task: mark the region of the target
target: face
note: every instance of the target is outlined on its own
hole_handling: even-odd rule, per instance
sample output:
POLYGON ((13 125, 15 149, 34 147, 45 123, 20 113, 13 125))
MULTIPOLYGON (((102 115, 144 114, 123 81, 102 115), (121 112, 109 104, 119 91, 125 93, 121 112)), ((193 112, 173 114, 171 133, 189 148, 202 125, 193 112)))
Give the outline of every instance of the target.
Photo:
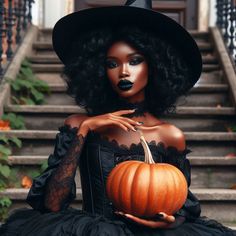
POLYGON ((144 89, 147 84, 148 78, 148 66, 146 61, 143 55, 141 54, 134 48, 125 42, 119 41, 113 44, 109 49, 107 53, 106 66, 107 75, 110 82, 114 90, 118 93, 120 97, 126 98, 131 101, 135 102, 142 101, 145 95, 144 93, 144 89))

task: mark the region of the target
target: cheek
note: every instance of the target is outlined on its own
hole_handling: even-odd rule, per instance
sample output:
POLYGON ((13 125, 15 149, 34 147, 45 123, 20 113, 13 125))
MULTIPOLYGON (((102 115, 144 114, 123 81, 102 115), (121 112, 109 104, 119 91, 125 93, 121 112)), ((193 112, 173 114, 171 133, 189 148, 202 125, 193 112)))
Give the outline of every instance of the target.
POLYGON ((116 74, 114 70, 107 70, 107 76, 110 82, 114 82, 115 80, 115 74, 116 74))
POLYGON ((135 77, 139 80, 147 81, 148 77, 148 69, 147 65, 143 64, 142 66, 141 64, 139 68, 135 68, 137 69, 133 72, 137 75, 135 77))

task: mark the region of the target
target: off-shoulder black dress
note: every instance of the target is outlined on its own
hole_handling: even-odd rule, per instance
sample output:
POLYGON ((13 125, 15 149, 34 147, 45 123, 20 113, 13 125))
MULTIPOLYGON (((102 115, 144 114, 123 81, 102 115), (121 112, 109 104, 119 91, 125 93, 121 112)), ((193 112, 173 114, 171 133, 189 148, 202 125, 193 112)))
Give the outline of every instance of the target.
MULTIPOLYGON (((199 202, 195 196, 189 191, 187 200, 182 208, 175 215, 176 219, 185 219, 185 221, 176 227, 169 229, 152 229, 142 226, 114 214, 113 206, 106 196, 105 187, 107 177, 109 173, 115 165, 123 161, 130 160, 144 160, 144 152, 141 144, 134 144, 130 147, 120 146, 115 142, 108 141, 95 132, 89 132, 81 154, 78 163, 80 169, 83 200, 83 210, 68 207, 76 195, 76 186, 74 181, 71 186, 70 193, 58 213, 50 212, 45 208, 44 202, 46 187, 48 181, 58 167, 60 162, 66 157, 67 152, 76 136, 77 129, 65 125, 60 127, 56 139, 56 143, 54 153, 49 156, 48 165, 50 166, 38 177, 34 181, 27 198, 27 202, 31 205, 33 209, 19 209, 10 216, 5 224, 0 229, 0 236, 11 236, 15 235, 22 236, 60 236, 64 235, 83 236, 104 236, 153 235, 157 236, 161 235, 176 236, 201 236, 236 235, 236 232, 226 227, 215 221, 200 216, 201 211, 199 202)), ((155 162, 165 162, 177 166, 184 174, 190 186, 190 167, 189 162, 185 155, 191 151, 187 149, 181 152, 173 147, 164 148, 163 143, 150 142, 149 146, 154 158, 155 162)))

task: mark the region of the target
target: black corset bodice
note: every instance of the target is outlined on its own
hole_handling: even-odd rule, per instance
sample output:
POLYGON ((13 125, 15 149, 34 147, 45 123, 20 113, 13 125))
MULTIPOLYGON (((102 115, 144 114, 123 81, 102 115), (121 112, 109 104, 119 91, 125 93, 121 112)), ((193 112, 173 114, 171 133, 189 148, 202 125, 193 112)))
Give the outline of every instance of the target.
MULTIPOLYGON (((119 145, 115 140, 109 141, 98 133, 94 132, 90 132, 87 138, 86 144, 80 158, 79 164, 81 175, 81 180, 83 196, 83 209, 89 212, 101 214, 107 217, 113 217, 113 207, 106 195, 106 181, 109 174, 114 167, 121 162, 129 160, 135 160, 144 161, 144 151, 141 143, 133 144, 129 147, 123 145, 119 145)), ((154 161, 159 163, 164 162, 174 165, 183 171, 189 183, 190 183, 189 168, 188 162, 185 155, 191 151, 187 149, 181 152, 177 151, 177 149, 173 147, 165 148, 163 143, 156 143, 153 141, 148 144, 153 156, 154 161)))
MULTIPOLYGON (((121 162, 129 160, 144 160, 144 151, 141 143, 133 144, 129 147, 122 145, 118 145, 116 141, 109 141, 96 132, 90 132, 88 134, 80 155, 74 154, 75 158, 78 159, 78 165, 80 170, 83 200, 83 208, 86 212, 98 214, 110 218, 114 217, 113 207, 106 195, 106 181, 109 174, 114 167, 121 162)), ((45 197, 48 183, 51 178, 58 169, 63 160, 68 159, 68 153, 70 153, 70 159, 73 155, 73 149, 70 150, 77 140, 77 128, 71 128, 68 126, 63 126, 59 128, 59 132, 56 137, 54 152, 48 157, 48 168, 39 176, 34 179, 32 186, 27 197, 27 201, 33 208, 42 212, 48 212, 48 210, 45 206, 45 197)), ((165 147, 163 143, 156 143, 153 141, 148 143, 155 162, 164 162, 174 165, 182 171, 186 178, 189 186, 190 184, 190 167, 189 160, 185 157, 191 150, 186 149, 180 152, 174 147, 165 147)), ((188 197, 184 205, 176 214, 183 216, 191 220, 197 218, 200 214, 200 204, 196 197, 188 190, 188 197)), ((71 188, 68 195, 61 204, 61 210, 67 209, 76 196, 76 187, 75 180, 72 180, 71 188)))

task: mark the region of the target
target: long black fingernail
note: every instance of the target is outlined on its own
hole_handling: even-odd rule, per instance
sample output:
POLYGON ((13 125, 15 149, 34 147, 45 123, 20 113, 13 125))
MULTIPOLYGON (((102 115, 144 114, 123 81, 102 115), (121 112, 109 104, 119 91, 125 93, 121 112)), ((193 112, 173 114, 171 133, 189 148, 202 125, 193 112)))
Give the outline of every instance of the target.
POLYGON ((161 218, 165 217, 163 216, 165 215, 159 213, 155 215, 159 217, 161 218))

